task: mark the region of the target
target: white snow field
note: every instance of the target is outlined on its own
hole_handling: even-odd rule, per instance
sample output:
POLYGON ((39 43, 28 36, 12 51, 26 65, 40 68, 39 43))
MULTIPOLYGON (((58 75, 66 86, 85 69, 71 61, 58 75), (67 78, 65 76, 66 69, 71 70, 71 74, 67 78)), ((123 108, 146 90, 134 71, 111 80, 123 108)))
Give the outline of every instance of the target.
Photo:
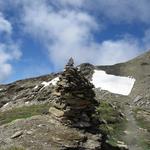
POLYGON ((94 84, 95 88, 101 88, 102 90, 106 90, 112 93, 124 95, 129 95, 132 89, 135 82, 135 79, 130 77, 124 77, 107 74, 105 71, 99 70, 94 70, 94 75, 93 73, 92 81, 90 81, 94 84))

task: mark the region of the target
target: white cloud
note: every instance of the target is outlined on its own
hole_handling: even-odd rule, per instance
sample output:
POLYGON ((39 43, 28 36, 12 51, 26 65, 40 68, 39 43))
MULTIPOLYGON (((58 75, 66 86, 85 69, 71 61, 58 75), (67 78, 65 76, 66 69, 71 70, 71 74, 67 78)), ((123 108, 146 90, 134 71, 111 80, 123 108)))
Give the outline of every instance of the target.
MULTIPOLYGON (((145 0, 138 2, 135 0, 134 2, 130 0, 123 1, 115 0, 97 0, 95 2, 87 0, 80 0, 82 1, 74 0, 64 0, 60 1, 56 0, 50 3, 57 4, 58 8, 55 8, 45 0, 38 0, 34 1, 28 0, 24 0, 20 1, 16 0, 15 3, 17 6, 17 8, 21 8, 21 13, 20 13, 24 31, 29 33, 35 38, 36 38, 46 46, 50 60, 56 68, 62 68, 65 63, 69 57, 73 56, 78 64, 84 62, 90 62, 94 64, 112 64, 124 61, 134 57, 139 54, 141 49, 146 49, 145 42, 141 46, 139 40, 135 38, 129 38, 124 37, 117 40, 106 40, 99 43, 94 38, 93 32, 100 31, 103 27, 103 23, 100 24, 100 20, 96 20, 94 16, 87 10, 90 10, 97 13, 97 15, 101 15, 110 19, 115 20, 122 21, 126 21, 139 20, 147 23, 147 20, 150 16, 147 12, 148 10, 149 2, 145 0), (70 10, 70 5, 76 7, 71 9, 70 10)), ((143 37, 143 41, 146 40, 149 34, 145 35, 145 39, 143 37)))
POLYGON ((64 9, 54 10, 51 5, 46 5, 46 3, 42 3, 39 0, 39 3, 33 3, 24 7, 25 11, 24 15, 23 20, 25 26, 25 30, 32 35, 42 41, 47 48, 49 53, 49 57, 52 62, 57 69, 63 67, 69 57, 75 57, 76 63, 89 62, 96 64, 112 64, 124 61, 134 57, 140 53, 140 49, 144 47, 140 46, 137 39, 126 37, 119 40, 107 40, 100 43, 96 42, 93 37, 93 31, 103 28, 103 25, 98 25, 94 17, 86 12, 78 10, 72 10, 64 9))
POLYGON ((111 1, 113 0, 98 0, 99 5, 100 7, 100 11, 104 13, 103 14, 110 18, 121 21, 139 21, 147 23, 150 23, 149 18, 150 20, 150 15, 149 11, 150 5, 150 1, 148 0, 141 0, 143 1, 135 0, 127 0, 123 1, 117 0, 111 1))
POLYGON ((0 44, 0 81, 1 81, 8 77, 9 74, 11 73, 12 69, 11 65, 6 62, 8 61, 10 56, 6 53, 3 51, 2 52, 1 46, 0 44))
POLYGON ((4 17, 0 12, 0 35, 2 32, 4 37, 6 36, 6 38, 7 37, 5 41, 2 42, 1 40, 3 37, 0 37, 0 77, 0 81, 4 81, 9 76, 13 70, 11 63, 11 61, 16 60, 14 59, 19 59, 21 55, 21 53, 19 49, 19 46, 13 42, 12 38, 11 40, 12 27, 11 23, 7 20, 4 17), (8 36, 7 36, 6 35, 8 34, 8 36))
POLYGON ((127 38, 123 38, 119 40, 109 40, 105 41, 98 45, 98 50, 97 55, 99 52, 100 56, 97 56, 97 64, 113 64, 126 61, 138 55, 143 47, 140 46, 138 42, 138 40, 131 38, 125 39, 127 38))
MULTIPOLYGON (((8 0, 0 0, 0 10, 15 9, 13 16, 9 16, 14 21, 18 20, 19 30, 22 26, 22 30, 29 33, 29 34, 40 41, 46 47, 48 55, 51 61, 54 65, 56 69, 63 67, 69 57, 74 57, 77 64, 84 62, 88 62, 99 65, 104 64, 112 64, 124 61, 134 57, 139 54, 141 50, 148 49, 150 45, 150 31, 148 30, 146 31, 144 36, 139 40, 134 37, 130 37, 126 38, 126 36, 116 40, 110 39, 101 42, 97 42, 94 38, 94 32, 98 32, 100 37, 101 35, 100 31, 104 28, 105 20, 109 21, 116 23, 123 21, 126 23, 136 23, 132 21, 140 22, 148 24, 150 23, 150 15, 149 11, 150 5, 150 0, 144 0, 141 1, 137 0, 127 0, 123 1, 117 0, 97 0, 93 1, 89 0, 55 0, 51 1, 47 0, 14 0, 16 1, 8 0), (104 20, 104 22, 101 22, 101 19, 104 20), (16 17, 20 16, 20 18, 16 17), (98 18, 94 17, 98 16, 98 18)), ((0 42, 0 81, 9 75, 13 71, 12 67, 11 62, 21 57, 21 53, 18 46, 14 43, 12 39, 11 34, 13 34, 13 28, 10 22, 0 13, 0 33, 5 33, 9 39, 9 42, 0 42)), ((27 74, 31 71, 26 71, 22 74, 27 74)), ((43 68, 38 66, 37 70, 43 68)), ((32 75, 33 73, 34 75, 32 67, 31 68, 32 75)))
POLYGON ((138 21, 150 24, 150 15, 149 11, 150 5, 150 1, 148 0, 93 0, 95 1, 87 0, 61 0, 59 3, 58 0, 55 0, 55 4, 57 1, 57 4, 61 4, 66 7, 71 6, 78 8, 85 9, 94 13, 99 16, 104 16, 108 18, 112 21, 116 22, 117 21, 123 21, 127 22, 138 21))
POLYGON ((144 36, 142 40, 143 42, 143 46, 144 44, 146 49, 150 49, 150 28, 146 30, 144 36))
POLYGON ((75 47, 70 47, 72 46, 71 44, 69 49, 65 43, 57 43, 54 45, 52 45, 56 47, 49 47, 53 49, 50 52, 50 54, 54 63, 62 67, 66 62, 66 59, 64 58, 74 57, 76 61, 76 63, 90 62, 91 63, 99 65, 113 64, 126 61, 140 54, 141 47, 140 46, 136 40, 132 40, 130 39, 128 40, 124 39, 120 39, 122 40, 117 40, 115 41, 111 40, 103 41, 102 43, 90 42, 89 44, 87 43, 75 46, 75 47))
POLYGON ((92 34, 92 30, 97 30, 98 26, 94 18, 87 13, 82 12, 78 11, 70 11, 65 9, 65 10, 54 11, 52 8, 45 5, 41 5, 37 7, 34 9, 35 5, 31 7, 25 7, 25 16, 23 19, 26 29, 26 31, 43 40, 44 44, 47 46, 49 53, 50 60, 53 62, 56 67, 62 67, 66 61, 70 56, 72 56, 76 58, 77 62, 80 62, 88 59, 85 57, 92 57, 90 56, 86 56, 86 52, 88 53, 86 49, 90 49, 88 47, 90 43, 93 39, 92 34), (81 54, 83 57, 78 56, 81 54))
POLYGON ((97 0, 93 1, 89 0, 81 0, 80 2, 75 0, 62 0, 62 2, 60 2, 66 6, 71 5, 75 7, 81 8, 81 7, 87 10, 90 10, 93 14, 93 12, 97 15, 109 18, 110 20, 115 22, 118 21, 123 21, 127 22, 138 21, 150 24, 150 15, 149 11, 150 5, 150 1, 148 0, 97 0))
POLYGON ((6 79, 7 79, 7 77, 11 74, 12 70, 12 66, 10 62, 11 61, 17 59, 19 59, 21 55, 21 53, 18 47, 18 46, 13 43, 14 44, 6 44, 0 43, 0 81, 2 81, 6 79))
POLYGON ((86 0, 60 0, 62 1, 58 0, 55 0, 55 3, 60 4, 66 6, 70 5, 73 6, 78 7, 83 5, 85 1, 86 3, 86 0))
POLYGON ((2 32, 9 33, 9 35, 12 31, 12 27, 9 21, 6 20, 0 12, 0 32, 2 32))

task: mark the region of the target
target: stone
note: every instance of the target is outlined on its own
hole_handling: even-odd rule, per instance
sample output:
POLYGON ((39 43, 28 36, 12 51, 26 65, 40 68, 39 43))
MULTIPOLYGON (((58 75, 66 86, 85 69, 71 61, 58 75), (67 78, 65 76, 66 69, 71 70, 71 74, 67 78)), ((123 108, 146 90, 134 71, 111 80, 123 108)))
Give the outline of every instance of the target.
POLYGON ((86 149, 91 150, 100 150, 101 148, 100 142, 102 137, 101 136, 100 134, 95 135, 91 134, 87 134, 88 139, 87 139, 86 143, 84 143, 86 149))
POLYGON ((53 91, 53 95, 57 96, 61 96, 61 93, 55 91, 54 93, 53 91))
POLYGON ((23 133, 23 131, 18 131, 12 135, 11 138, 12 139, 20 137, 23 133))
POLYGON ((64 112, 60 110, 55 108, 56 107, 50 107, 49 112, 49 113, 54 115, 55 116, 59 118, 59 117, 63 117, 64 116, 64 112))
POLYGON ((90 120, 90 119, 87 114, 83 113, 82 116, 85 121, 89 122, 90 120))
POLYGON ((118 148, 121 150, 129 150, 127 145, 123 144, 117 144, 118 148))
POLYGON ((67 67, 73 67, 74 65, 74 61, 72 57, 71 57, 68 62, 66 66, 67 67))
POLYGON ((133 102, 136 103, 142 99, 142 96, 138 95, 134 100, 133 102))
POLYGON ((79 128, 84 128, 91 127, 91 124, 88 122, 81 121, 77 123, 72 126, 79 128))
POLYGON ((64 109, 66 107, 65 104, 57 102, 58 103, 53 103, 53 107, 54 107, 58 109, 64 109))
POLYGON ((32 135, 33 133, 33 131, 28 131, 26 132, 28 135, 32 135))

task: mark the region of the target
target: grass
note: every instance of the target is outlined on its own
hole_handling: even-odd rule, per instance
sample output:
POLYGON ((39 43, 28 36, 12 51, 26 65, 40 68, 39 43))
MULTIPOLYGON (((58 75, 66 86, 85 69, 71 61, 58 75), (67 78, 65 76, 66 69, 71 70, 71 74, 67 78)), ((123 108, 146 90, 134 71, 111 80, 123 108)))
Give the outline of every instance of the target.
POLYGON ((12 146, 6 149, 7 148, 1 149, 0 150, 25 150, 25 148, 16 146, 12 146))
MULTIPOLYGON (((135 109, 134 110, 134 115, 137 121, 138 125, 142 128, 147 129, 148 133, 149 134, 150 134, 150 120, 147 120, 147 116, 148 116, 150 112, 145 110, 141 108, 137 108, 135 109), (146 116, 141 115, 143 114, 146 114, 146 116), (140 116, 139 114, 140 111, 140 116)), ((140 141, 140 143, 144 150, 149 150, 150 148, 150 139, 149 135, 147 135, 140 141)))
POLYGON ((108 143, 109 143, 115 146, 117 142, 118 139, 119 141, 121 136, 122 137, 125 126, 125 122, 126 122, 125 118, 124 118, 121 116, 118 108, 113 108, 109 103, 105 101, 101 101, 101 102, 98 108, 97 109, 97 113, 100 120, 101 121, 103 121, 103 123, 101 123, 99 127, 101 131, 104 135, 107 135, 108 140, 107 138, 108 143))
POLYGON ((147 129, 149 133, 150 131, 150 120, 145 119, 148 118, 146 116, 149 116, 150 114, 150 112, 147 111, 142 109, 143 108, 137 108, 135 109, 134 110, 134 115, 140 127, 141 126, 143 128, 147 129), (146 114, 146 115, 145 118, 142 114, 146 114), (139 114, 139 111, 141 115, 137 115, 139 114))
POLYGON ((100 121, 104 121, 105 122, 100 125, 100 130, 101 128, 103 132, 107 134, 116 134, 116 130, 121 130, 125 120, 120 114, 120 113, 116 107, 116 109, 112 107, 113 106, 108 103, 109 102, 102 101, 97 109, 97 113, 100 120, 100 121))
POLYGON ((143 140, 140 144, 142 145, 143 149, 144 150, 150 150, 150 140, 143 140))
POLYGON ((46 112, 48 112, 48 110, 50 106, 49 104, 39 104, 41 105, 36 105, 26 106, 18 108, 15 108, 11 110, 3 112, 0 112, 0 125, 1 125, 12 122, 13 121, 17 119, 28 118, 36 115, 40 115, 46 112))
POLYGON ((104 101, 102 102, 101 103, 97 109, 98 114, 101 114, 99 116, 101 120, 103 119, 104 120, 108 123, 111 123, 109 124, 119 122, 121 118, 120 115, 120 113, 116 109, 112 107, 113 106, 109 104, 111 103, 105 102, 104 101))

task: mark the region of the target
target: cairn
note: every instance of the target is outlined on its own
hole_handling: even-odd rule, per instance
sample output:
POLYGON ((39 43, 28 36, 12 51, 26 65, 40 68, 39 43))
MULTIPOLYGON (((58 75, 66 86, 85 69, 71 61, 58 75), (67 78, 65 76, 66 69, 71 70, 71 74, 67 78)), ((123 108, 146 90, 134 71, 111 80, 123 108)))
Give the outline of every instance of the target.
POLYGON ((94 113, 95 109, 96 102, 95 98, 95 94, 93 90, 94 86, 84 77, 76 67, 74 67, 74 62, 72 58, 70 58, 69 61, 65 67, 65 70, 64 70, 59 77, 59 81, 58 81, 53 93, 57 100, 51 109, 48 111, 58 118, 59 118, 63 121, 62 122, 68 125, 79 128, 88 128, 92 126, 92 114, 94 113))

